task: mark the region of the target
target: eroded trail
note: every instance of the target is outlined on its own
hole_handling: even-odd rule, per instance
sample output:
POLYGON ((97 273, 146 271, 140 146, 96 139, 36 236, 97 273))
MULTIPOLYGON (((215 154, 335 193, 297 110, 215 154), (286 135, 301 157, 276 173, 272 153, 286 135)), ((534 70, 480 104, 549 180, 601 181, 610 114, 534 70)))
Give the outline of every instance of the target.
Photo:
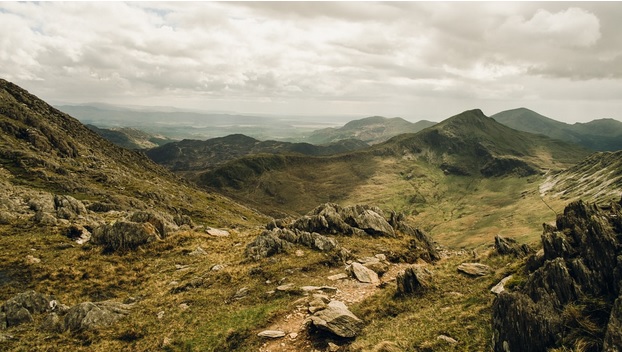
MULTIPOLYGON (((314 337, 310 335, 305 320, 312 315, 309 309, 309 303, 313 298, 313 294, 324 294, 331 300, 337 300, 342 302, 349 306, 363 301, 385 287, 387 283, 394 281, 399 272, 412 264, 401 263, 399 264, 389 264, 388 270, 380 279, 380 283, 376 284, 366 283, 360 282, 354 278, 350 277, 344 279, 332 281, 326 277, 326 285, 337 289, 327 289, 315 291, 310 291, 295 302, 295 309, 288 313, 277 318, 278 319, 264 330, 284 331, 285 336, 280 338, 266 338, 266 342, 260 347, 259 352, 309 351, 317 351, 327 347, 319 347, 314 341, 314 337)), ((327 348, 330 350, 331 344, 327 348)), ((337 345, 332 347, 336 349, 337 345)))

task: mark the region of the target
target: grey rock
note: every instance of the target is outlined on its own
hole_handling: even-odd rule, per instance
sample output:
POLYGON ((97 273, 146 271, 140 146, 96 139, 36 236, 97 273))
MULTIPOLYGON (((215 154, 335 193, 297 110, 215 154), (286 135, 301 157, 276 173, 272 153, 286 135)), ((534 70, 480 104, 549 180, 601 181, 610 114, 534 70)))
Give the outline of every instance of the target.
POLYGON ((128 220, 132 222, 141 223, 149 223, 154 226, 160 238, 166 238, 170 232, 176 231, 178 227, 172 220, 169 214, 165 215, 161 213, 154 211, 139 211, 131 214, 128 220))
POLYGON ((263 258, 272 256, 276 254, 285 252, 292 247, 291 243, 278 237, 276 233, 277 229, 270 231, 266 230, 261 234, 252 242, 247 245, 246 250, 246 254, 247 256, 256 260, 263 258))
POLYGON ((52 215, 49 213, 40 210, 35 213, 31 220, 38 224, 45 226, 55 226, 57 223, 57 218, 52 215))
POLYGON ((529 254, 534 251, 526 244, 519 244, 515 239, 511 238, 502 237, 498 235, 495 238, 495 248, 498 253, 502 255, 513 255, 517 257, 523 257, 529 254))
POLYGON ((411 266, 402 271, 396 276, 397 292, 398 295, 407 295, 425 291, 431 287, 433 282, 433 277, 432 272, 425 268, 417 266, 411 266))
POLYGON ((316 313, 309 318, 312 324, 317 328, 328 331, 338 336, 350 338, 358 335, 364 326, 363 322, 351 312, 349 310, 345 304, 339 301, 334 300, 329 303, 325 309, 317 311, 316 313))
POLYGON ((234 300, 238 300, 242 299, 248 295, 250 291, 249 290, 247 287, 242 287, 235 293, 232 299, 234 300))
POLYGON ((513 278, 513 275, 510 275, 504 278, 498 283, 493 287, 492 287, 490 291, 494 294, 498 295, 499 294, 504 291, 505 291, 505 287, 504 287, 507 282, 513 278))
POLYGON ((135 249, 141 246, 160 239, 158 232, 152 224, 147 222, 143 223, 139 223, 126 221, 118 221, 113 223, 100 226, 94 230, 91 239, 92 243, 102 245, 109 250, 130 249, 135 249))
POLYGON ((4 320, 7 327, 16 326, 25 323, 33 322, 32 314, 39 314, 51 310, 50 302, 51 300, 49 297, 32 290, 30 290, 18 294, 5 302, 0 308, 0 312, 4 313, 4 320))
POLYGON ((611 311, 610 317, 608 323, 604 340, 604 346, 603 351, 609 352, 610 351, 622 351, 622 293, 616 300, 611 311))
POLYGON ((461 272, 470 276, 485 276, 491 274, 493 271, 493 269, 487 265, 479 263, 463 263, 458 266, 457 271, 461 272))
POLYGON ((207 252, 201 247, 197 247, 195 250, 187 254, 190 256, 206 256, 207 254, 207 252))
POLYGON ((231 234, 227 231, 226 230, 213 228, 207 227, 205 230, 206 233, 211 236, 218 237, 229 237, 230 235, 231 234))
POLYGON ((70 308, 64 318, 63 324, 66 329, 74 332, 88 330, 95 330, 101 327, 109 326, 129 314, 132 307, 131 305, 108 301, 102 302, 84 302, 70 308))
POLYGON ((345 273, 340 273, 338 274, 332 275, 327 277, 329 280, 334 281, 345 279, 349 278, 349 275, 345 273))
POLYGON ((459 342, 449 336, 443 335, 439 335, 438 337, 437 335, 437 340, 440 340, 445 342, 451 345, 454 345, 458 343, 459 342))
POLYGON ((353 262, 347 270, 351 273, 354 278, 361 282, 366 283, 370 283, 375 284, 379 283, 379 279, 377 274, 373 270, 369 269, 361 264, 357 262, 353 262))
POLYGON ((54 195, 54 207, 56 211, 56 216, 60 219, 72 220, 78 218, 87 214, 87 210, 82 202, 70 196, 66 195, 54 195))
POLYGON ((64 323, 63 319, 55 312, 50 312, 44 319, 38 328, 38 330, 45 332, 56 333, 60 333, 65 330, 64 323))
POLYGON ((286 335, 284 331, 276 330, 265 330, 258 333, 257 336, 261 337, 272 338, 280 338, 285 336, 286 335))

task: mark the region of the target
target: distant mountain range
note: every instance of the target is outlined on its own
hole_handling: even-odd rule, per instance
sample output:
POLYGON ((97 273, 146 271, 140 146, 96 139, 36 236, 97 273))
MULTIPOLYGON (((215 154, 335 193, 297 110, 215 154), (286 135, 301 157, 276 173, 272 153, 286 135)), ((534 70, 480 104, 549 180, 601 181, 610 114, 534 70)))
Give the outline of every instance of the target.
POLYGON ((226 162, 248 155, 262 154, 296 154, 316 156, 337 154, 367 148, 368 146, 365 142, 355 139, 340 140, 327 145, 319 146, 307 143, 295 143, 275 141, 262 141, 240 134, 236 134, 228 136, 210 139, 205 141, 193 140, 184 140, 163 145, 146 151, 147 156, 156 162, 176 171, 203 171, 211 169, 226 162))
POLYGON ((397 135, 404 133, 415 133, 420 131, 435 124, 434 122, 423 120, 413 123, 398 117, 392 118, 388 118, 380 116, 374 116, 352 121, 339 128, 328 128, 315 131, 307 138, 307 142, 315 144, 322 144, 331 143, 345 139, 359 139, 371 145, 383 142, 397 135))
POLYGON ((492 118, 505 125, 517 130, 541 134, 557 139, 577 144, 594 151, 613 151, 622 150, 622 122, 612 119, 599 119, 584 123, 569 124, 557 121, 539 114, 526 108, 519 108, 501 112, 491 116, 492 118))

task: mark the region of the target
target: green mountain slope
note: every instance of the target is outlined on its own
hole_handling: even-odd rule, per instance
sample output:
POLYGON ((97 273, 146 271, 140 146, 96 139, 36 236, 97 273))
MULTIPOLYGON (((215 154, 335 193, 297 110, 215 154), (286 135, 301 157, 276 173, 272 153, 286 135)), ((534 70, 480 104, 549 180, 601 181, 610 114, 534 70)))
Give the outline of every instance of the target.
POLYGON ((228 161, 248 155, 267 153, 272 154, 331 155, 367 148, 367 144, 359 140, 354 139, 337 141, 328 145, 318 146, 307 143, 295 143, 275 141, 262 141, 240 134, 225 136, 204 141, 192 140, 184 140, 179 142, 171 143, 155 148, 146 151, 146 155, 156 162, 175 171, 203 171, 211 169, 228 161))
POLYGON ((544 116, 525 108, 520 108, 501 112, 491 117, 501 123, 515 129, 528 132, 545 135, 549 137, 577 144, 594 151, 614 151, 622 149, 622 122, 612 119, 604 119, 596 120, 586 123, 576 123, 572 125, 557 121, 544 116))
POLYGON ((316 131, 309 135, 306 141, 316 144, 326 144, 347 139, 356 139, 361 140, 369 144, 376 144, 385 141, 394 136, 404 133, 415 133, 435 124, 436 123, 424 120, 413 123, 407 121, 401 118, 389 118, 378 116, 374 116, 366 118, 352 121, 339 128, 328 128, 316 131))
POLYGON ((145 132, 138 129, 125 127, 119 128, 100 128, 96 126, 87 124, 86 127, 87 127, 102 137, 117 145, 127 149, 147 149, 156 147, 176 141, 161 135, 156 135, 145 132))

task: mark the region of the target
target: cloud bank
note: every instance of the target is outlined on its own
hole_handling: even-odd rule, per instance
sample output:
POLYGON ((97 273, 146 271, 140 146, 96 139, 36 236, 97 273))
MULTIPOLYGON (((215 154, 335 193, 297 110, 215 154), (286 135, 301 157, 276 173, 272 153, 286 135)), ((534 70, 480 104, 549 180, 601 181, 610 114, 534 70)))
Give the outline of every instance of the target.
POLYGON ((0 77, 11 80, 49 101, 80 103, 98 101, 118 104, 163 105, 209 110, 227 110, 245 113, 383 115, 438 120, 471 108, 482 108, 487 115, 522 105, 554 118, 571 122, 606 117, 621 119, 622 65, 621 3, 537 2, 452 3, 438 2, 255 2, 131 3, 53 2, 32 3, 4 2, 0 4, 0 77))

